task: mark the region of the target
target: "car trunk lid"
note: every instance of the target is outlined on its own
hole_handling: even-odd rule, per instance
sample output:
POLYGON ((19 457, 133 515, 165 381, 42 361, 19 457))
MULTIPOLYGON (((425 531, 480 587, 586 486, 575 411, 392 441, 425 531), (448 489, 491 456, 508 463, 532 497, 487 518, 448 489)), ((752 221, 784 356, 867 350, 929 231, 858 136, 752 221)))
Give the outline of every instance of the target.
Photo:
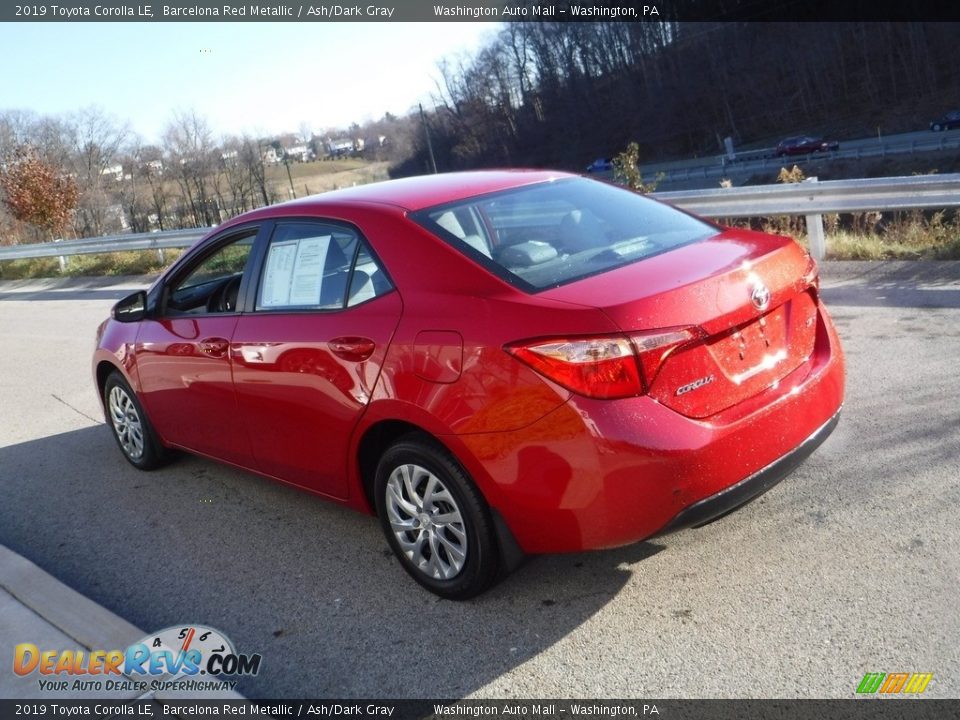
POLYGON ((647 392, 652 397, 688 417, 705 418, 741 402, 774 385, 808 359, 813 352, 816 330, 815 266, 805 252, 790 239, 746 231, 729 230, 704 240, 548 291, 546 297, 599 307, 628 335, 669 328, 696 328, 697 339, 667 351, 651 372, 649 363, 645 364, 647 392))

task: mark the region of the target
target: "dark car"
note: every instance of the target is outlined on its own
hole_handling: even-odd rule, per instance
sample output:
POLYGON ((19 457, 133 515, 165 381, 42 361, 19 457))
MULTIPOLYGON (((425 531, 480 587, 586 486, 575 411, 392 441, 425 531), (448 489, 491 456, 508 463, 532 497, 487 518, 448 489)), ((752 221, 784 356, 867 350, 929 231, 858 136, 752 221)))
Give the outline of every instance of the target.
POLYGON ((805 136, 788 137, 782 141, 777 145, 776 154, 781 157, 786 156, 804 155, 819 152, 824 152, 835 151, 839 149, 839 143, 836 141, 829 141, 825 140, 821 137, 805 136))
POLYGON ((937 132, 956 128, 960 126, 960 110, 948 112, 941 118, 930 123, 930 130, 937 132))
MULTIPOLYGON (((816 262, 792 239, 718 226, 614 185, 560 173, 491 171, 412 178, 337 191, 246 213, 217 228, 185 254, 149 288, 120 301, 99 329, 92 370, 109 426, 124 456, 138 469, 157 469, 175 448, 211 457, 378 516, 388 542, 406 571, 428 589, 449 599, 475 596, 526 554, 623 546, 663 532, 705 524, 772 487, 825 439, 836 423, 844 392, 844 354, 820 295, 816 262)), ((306 540, 305 563, 317 547, 306 540)))

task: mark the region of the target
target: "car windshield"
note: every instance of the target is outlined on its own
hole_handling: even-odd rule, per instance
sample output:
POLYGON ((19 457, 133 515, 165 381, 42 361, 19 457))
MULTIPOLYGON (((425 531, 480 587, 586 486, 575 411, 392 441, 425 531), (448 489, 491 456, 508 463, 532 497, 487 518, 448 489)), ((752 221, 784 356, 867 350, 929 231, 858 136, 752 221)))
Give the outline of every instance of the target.
POLYGON ((421 211, 412 216, 416 221, 505 280, 529 292, 560 286, 579 279, 614 269, 714 235, 718 232, 715 227, 672 208, 616 186, 580 178, 570 178, 491 194, 421 211))

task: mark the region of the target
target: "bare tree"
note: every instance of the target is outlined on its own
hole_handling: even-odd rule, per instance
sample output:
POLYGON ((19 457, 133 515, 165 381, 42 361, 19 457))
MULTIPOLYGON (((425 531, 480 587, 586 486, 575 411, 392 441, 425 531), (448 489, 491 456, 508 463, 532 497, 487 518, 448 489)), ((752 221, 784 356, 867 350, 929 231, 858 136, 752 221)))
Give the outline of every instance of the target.
POLYGON ((255 192, 259 193, 259 197, 264 206, 271 204, 274 199, 269 191, 266 182, 266 171, 264 159, 265 145, 258 140, 248 136, 243 136, 239 150, 239 157, 240 163, 250 180, 255 192))
POLYGON ((81 194, 73 221, 75 231, 80 237, 98 236, 117 229, 118 218, 117 201, 124 178, 124 172, 120 157, 120 150, 129 133, 128 125, 108 115, 101 108, 89 107, 73 114, 65 121, 64 128, 68 143, 72 167, 81 194))
POLYGON ((217 154, 212 131, 206 119, 191 111, 184 113, 176 113, 166 128, 163 138, 168 170, 165 174, 176 182, 181 192, 180 224, 187 226, 210 226, 220 221, 218 208, 209 188, 209 180, 215 170, 217 154))

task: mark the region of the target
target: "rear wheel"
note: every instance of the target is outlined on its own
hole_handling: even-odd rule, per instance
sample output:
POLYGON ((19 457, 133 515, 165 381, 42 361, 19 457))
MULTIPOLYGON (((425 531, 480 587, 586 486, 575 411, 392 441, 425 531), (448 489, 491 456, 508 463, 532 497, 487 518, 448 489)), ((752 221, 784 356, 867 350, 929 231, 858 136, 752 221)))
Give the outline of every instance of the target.
POLYGON ((164 464, 168 458, 168 452, 160 443, 134 392, 120 373, 115 371, 108 376, 104 388, 104 404, 107 420, 113 435, 125 458, 136 467, 142 470, 152 470, 164 464))
POLYGON ((498 555, 489 509, 467 473, 447 450, 424 436, 407 436, 385 451, 378 465, 375 490, 378 515, 388 542, 404 568, 417 582, 435 594, 448 599, 460 600, 476 596, 492 585, 497 575, 498 555))
POLYGON ((932 131, 938 132, 943 130, 943 126, 942 125, 938 123, 934 123, 931 127, 932 131))

